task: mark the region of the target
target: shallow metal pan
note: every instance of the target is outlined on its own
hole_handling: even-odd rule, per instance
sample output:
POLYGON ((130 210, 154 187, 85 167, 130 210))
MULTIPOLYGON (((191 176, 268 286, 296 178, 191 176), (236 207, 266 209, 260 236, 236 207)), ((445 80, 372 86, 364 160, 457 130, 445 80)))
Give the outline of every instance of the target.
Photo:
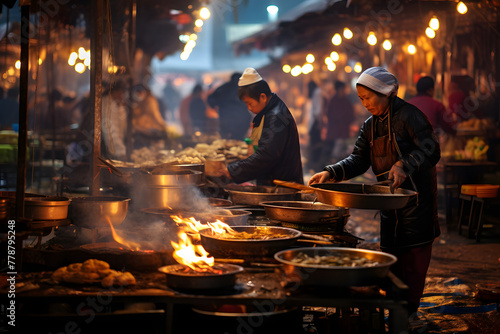
POLYGON ((283 187, 271 186, 245 186, 233 184, 225 186, 225 190, 229 192, 233 204, 238 205, 260 206, 260 202, 294 200, 298 199, 299 194, 297 190, 283 187))
POLYGON ((310 185, 314 189, 317 197, 320 202, 329 204, 334 206, 352 208, 380 210, 390 210, 403 208, 408 203, 409 199, 417 195, 417 192, 405 189, 396 189, 391 193, 390 187, 386 186, 362 184, 358 183, 321 183, 310 185))
POLYGON ((290 228, 269 226, 234 226, 233 229, 238 232, 245 232, 252 233, 259 229, 266 229, 278 233, 286 235, 286 237, 270 239, 222 239, 217 237, 210 228, 199 231, 202 245, 212 256, 229 257, 247 256, 252 257, 271 256, 278 251, 288 248, 293 245, 302 234, 301 232, 290 228))
POLYGON ((273 256, 276 260, 285 265, 285 272, 289 279, 295 280, 299 280, 300 284, 309 286, 330 287, 364 286, 377 285, 388 274, 390 266, 396 262, 397 258, 393 255, 384 252, 362 249, 338 247, 306 247, 302 248, 289 249, 278 252, 273 256), (291 261, 300 253, 304 253, 310 257, 338 254, 353 257, 362 257, 376 261, 380 264, 370 267, 366 266, 356 267, 342 267, 319 265, 308 265, 296 263, 291 261))
POLYGON ((336 218, 340 219, 349 214, 349 210, 342 207, 338 207, 318 202, 302 201, 270 201, 268 202, 262 202, 261 205, 265 208, 266 216, 271 219, 281 221, 300 224, 330 222, 336 218))

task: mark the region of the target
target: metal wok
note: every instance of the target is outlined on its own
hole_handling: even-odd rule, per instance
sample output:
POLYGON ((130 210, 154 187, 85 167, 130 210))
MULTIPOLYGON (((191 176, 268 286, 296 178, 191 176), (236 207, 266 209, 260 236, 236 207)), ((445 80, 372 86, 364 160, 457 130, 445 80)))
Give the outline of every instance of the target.
POLYGON ((321 183, 308 186, 292 182, 273 180, 276 184, 309 192, 314 192, 319 202, 325 203, 334 206, 352 208, 382 210, 390 210, 403 208, 411 198, 417 196, 417 192, 401 188, 394 190, 388 186, 363 184, 357 183, 321 183))
POLYGON ((417 192, 405 189, 395 189, 392 194, 389 186, 360 184, 356 183, 322 183, 310 185, 315 189, 315 194, 320 202, 336 206, 343 207, 364 209, 385 210, 390 210, 403 208, 413 196, 417 196, 417 192))
POLYGON ((398 260, 394 255, 383 252, 361 249, 338 247, 307 247, 305 248, 288 249, 278 252, 273 256, 276 260, 285 265, 285 271, 286 275, 299 280, 302 285, 326 287, 339 287, 376 285, 388 274, 390 266, 398 260), (353 258, 365 258, 379 263, 373 266, 344 267, 327 265, 305 264, 294 262, 300 252, 312 258, 332 255, 353 258))
POLYGON ((238 205, 242 205, 259 206, 261 202, 274 201, 296 200, 299 195, 297 190, 282 187, 272 186, 245 186, 233 184, 225 186, 225 190, 229 192, 233 204, 238 205))
MULTIPOLYGON (((350 213, 347 209, 317 202, 303 201, 270 201, 268 202, 262 202, 261 205, 265 207, 266 216, 271 219, 281 221, 300 224, 330 222, 336 219, 341 219, 350 213)), ((343 222, 346 223, 347 219, 343 222)))
POLYGON ((222 239, 212 232, 211 228, 200 230, 199 232, 201 239, 201 244, 211 255, 221 257, 234 257, 243 256, 254 257, 271 256, 278 251, 288 248, 293 245, 302 234, 301 232, 290 228, 270 226, 234 226, 233 229, 237 232, 243 232, 254 233, 260 229, 264 229, 284 236, 278 238, 266 239, 222 239))

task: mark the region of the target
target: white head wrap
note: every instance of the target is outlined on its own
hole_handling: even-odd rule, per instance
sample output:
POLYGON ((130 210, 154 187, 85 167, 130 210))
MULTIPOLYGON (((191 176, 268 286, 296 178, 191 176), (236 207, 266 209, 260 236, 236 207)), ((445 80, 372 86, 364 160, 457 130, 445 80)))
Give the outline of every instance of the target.
POLYGON ((393 74, 389 72, 385 69, 381 67, 371 67, 363 72, 358 79, 356 83, 367 87, 377 92, 385 95, 390 96, 397 93, 399 86, 398 80, 393 74))
POLYGON ((245 69, 238 82, 238 86, 244 86, 252 84, 257 82, 263 80, 263 79, 257 71, 253 68, 249 68, 251 67, 245 69))

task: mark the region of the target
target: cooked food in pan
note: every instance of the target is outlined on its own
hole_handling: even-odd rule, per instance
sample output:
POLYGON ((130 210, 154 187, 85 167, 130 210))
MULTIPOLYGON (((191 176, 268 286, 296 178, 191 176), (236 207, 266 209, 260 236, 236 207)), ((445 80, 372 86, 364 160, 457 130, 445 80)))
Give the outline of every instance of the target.
POLYGON ((371 260, 365 257, 351 256, 346 254, 342 254, 332 253, 328 255, 318 256, 320 255, 315 255, 313 258, 308 255, 301 252, 290 261, 302 265, 326 266, 345 267, 372 267, 380 264, 379 262, 371 260))

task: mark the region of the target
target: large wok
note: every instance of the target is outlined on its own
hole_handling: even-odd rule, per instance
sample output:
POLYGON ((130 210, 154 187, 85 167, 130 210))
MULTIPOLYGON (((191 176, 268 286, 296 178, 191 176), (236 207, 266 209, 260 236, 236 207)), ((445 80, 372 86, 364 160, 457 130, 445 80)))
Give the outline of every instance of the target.
POLYGON ((244 232, 253 233, 259 229, 263 229, 283 235, 283 237, 270 239, 222 239, 212 232, 210 228, 204 229, 199 231, 202 246, 213 256, 224 257, 254 257, 271 256, 278 251, 288 248, 293 245, 302 234, 301 232, 290 228, 270 226, 233 226, 232 228, 237 232, 244 232))
POLYGON ((390 266, 398 260, 394 255, 383 252, 370 250, 340 247, 306 247, 302 248, 289 249, 278 252, 273 256, 276 260, 285 265, 285 271, 286 275, 293 279, 298 279, 302 285, 325 287, 339 287, 376 285, 388 274, 390 266), (364 258, 378 262, 378 264, 374 266, 342 267, 325 265, 303 264, 299 263, 293 261, 300 252, 310 257, 335 255, 339 256, 364 258))
POLYGON ((297 190, 288 188, 273 186, 245 186, 233 184, 225 186, 225 190, 229 192, 233 204, 238 205, 260 206, 260 202, 273 201, 277 201, 296 200, 299 195, 297 190))
POLYGON ((302 201, 270 201, 268 202, 262 202, 261 205, 265 208, 266 216, 271 219, 286 222, 300 224, 305 224, 329 222, 343 218, 349 214, 349 210, 342 207, 338 207, 318 202, 302 201))
POLYGON ((405 189, 397 188, 392 194, 390 186, 378 185, 373 185, 358 183, 320 183, 307 186, 296 183, 276 180, 274 182, 277 184, 292 188, 313 192, 316 196, 319 202, 340 207, 379 210, 391 210, 403 208, 408 202, 412 198, 418 195, 417 192, 405 189))

